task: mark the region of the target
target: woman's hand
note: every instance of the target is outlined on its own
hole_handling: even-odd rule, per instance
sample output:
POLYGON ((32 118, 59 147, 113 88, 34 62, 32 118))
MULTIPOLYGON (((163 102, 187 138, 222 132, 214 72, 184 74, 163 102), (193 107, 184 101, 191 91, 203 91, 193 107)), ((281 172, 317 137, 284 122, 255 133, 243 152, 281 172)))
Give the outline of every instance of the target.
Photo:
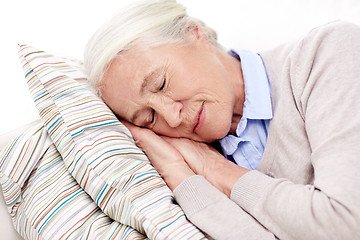
POLYGON ((148 129, 138 127, 128 122, 122 121, 132 134, 136 144, 148 157, 154 167, 165 181, 171 190, 173 190, 183 181, 189 177, 195 174, 186 163, 183 157, 172 145, 167 142, 161 137, 157 135, 152 131, 148 129))
POLYGON ((213 185, 229 197, 230 197, 231 191, 234 185, 239 178, 245 174, 248 170, 237 165, 229 161, 211 146, 207 144, 198 142, 183 138, 176 138, 162 137, 180 152, 182 156, 193 171, 195 173, 203 176, 213 185))
POLYGON ((122 121, 132 134, 135 140, 136 145, 145 152, 154 167, 159 173, 165 181, 171 190, 174 190, 178 185, 189 177, 196 174, 203 176, 213 185, 228 196, 230 196, 231 190, 237 180, 249 170, 238 166, 224 158, 221 154, 208 144, 198 142, 184 138, 177 138, 163 137, 159 136, 149 129, 138 127, 128 122, 122 121))

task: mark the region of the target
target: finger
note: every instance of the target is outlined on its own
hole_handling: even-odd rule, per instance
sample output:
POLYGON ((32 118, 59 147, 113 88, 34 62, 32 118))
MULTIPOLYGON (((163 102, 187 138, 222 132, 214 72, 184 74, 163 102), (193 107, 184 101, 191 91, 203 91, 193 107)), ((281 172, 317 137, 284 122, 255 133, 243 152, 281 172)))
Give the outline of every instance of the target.
POLYGON ((141 146, 142 150, 146 153, 150 160, 152 164, 158 172, 163 178, 171 190, 173 190, 181 183, 186 179, 191 176, 195 174, 186 163, 183 158, 181 154, 171 145, 167 142, 161 137, 157 135, 150 130, 146 129, 141 129, 141 131, 136 130, 136 142, 141 146))
POLYGON ((134 137, 137 145, 139 145, 143 151, 147 154, 149 158, 156 160, 158 158, 171 158, 171 161, 183 161, 183 159, 180 153, 173 147, 167 142, 159 136, 150 130, 146 129, 136 129, 134 132, 134 137))
POLYGON ((125 120, 120 119, 122 120, 120 122, 123 124, 129 129, 133 126, 135 126, 133 124, 125 120))
POLYGON ((121 120, 121 122, 131 133, 133 136, 133 131, 136 131, 136 128, 140 128, 135 125, 125 120, 121 120))

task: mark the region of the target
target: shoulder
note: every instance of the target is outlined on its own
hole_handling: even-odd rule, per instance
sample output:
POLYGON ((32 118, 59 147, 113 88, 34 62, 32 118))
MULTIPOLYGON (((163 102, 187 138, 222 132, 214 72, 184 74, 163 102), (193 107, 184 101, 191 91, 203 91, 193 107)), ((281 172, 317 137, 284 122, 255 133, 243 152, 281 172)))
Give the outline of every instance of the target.
POLYGON ((297 41, 283 45, 287 48, 288 54, 286 57, 292 58, 292 62, 303 62, 305 59, 309 61, 325 57, 327 56, 332 57, 335 55, 341 55, 342 52, 353 52, 356 50, 360 50, 360 26, 353 23, 342 21, 334 21, 314 28, 298 39, 297 41))
POLYGON ((277 70, 283 69, 284 65, 293 70, 311 70, 314 63, 322 62, 327 63, 326 59, 334 61, 336 59, 349 56, 354 57, 360 55, 360 26, 349 22, 339 21, 335 21, 312 29, 296 41, 284 44, 261 55, 265 57, 265 62, 269 67, 273 65, 278 66, 277 70), (307 64, 309 68, 305 68, 307 64))
POLYGON ((303 109, 305 112, 306 104, 300 100, 309 98, 303 96, 306 93, 315 93, 312 90, 314 86, 327 86, 331 83, 335 89, 343 88, 347 92, 349 87, 353 85, 356 79, 356 75, 360 74, 360 27, 352 23, 340 21, 335 21, 330 23, 314 28, 297 40, 280 46, 261 55, 264 61, 268 74, 271 86, 272 98, 274 100, 278 99, 280 95, 285 95, 284 90, 288 88, 287 92, 293 94, 296 101, 298 109, 303 109), (340 77, 343 83, 338 85, 340 77))
MULTIPOLYGON (((341 48, 348 47, 355 47, 360 46, 360 26, 353 23, 342 21, 335 21, 316 27, 309 31, 304 35, 297 38, 297 40, 285 43, 271 50, 259 53, 263 56, 268 57, 268 55, 272 57, 276 56, 277 58, 281 57, 286 58, 294 54, 295 51, 298 55, 306 48, 312 51, 313 50, 323 46, 327 47, 327 45, 338 45, 334 50, 341 48), (344 42, 352 42, 351 46, 340 44, 344 42)), ((280 62, 284 62, 283 58, 280 62)))
POLYGON ((350 33, 354 31, 356 31, 355 32, 360 30, 360 27, 354 23, 343 21, 338 20, 338 21, 329 22, 329 23, 313 28, 310 32, 311 33, 350 33))
POLYGON ((303 75, 303 80, 305 81, 314 68, 324 68, 335 63, 344 63, 340 66, 344 66, 345 63, 354 62, 354 59, 360 59, 360 26, 352 23, 341 21, 335 21, 312 29, 304 35, 294 41, 283 44, 271 50, 260 52, 269 76, 272 87, 272 92, 276 92, 276 84, 281 78, 281 76, 290 76, 294 80, 303 75))
MULTIPOLYGON (((348 73, 355 73, 359 71, 360 47, 360 27, 352 23, 340 21, 336 21, 318 27, 313 29, 309 32, 293 47, 291 52, 288 56, 289 60, 289 70, 291 77, 290 81, 293 87, 299 90, 299 94, 304 92, 306 86, 310 88, 322 81, 328 85, 332 80, 334 85, 338 85, 337 77, 350 75, 348 73)), ((355 81, 353 76, 343 79, 342 83, 348 82, 349 85, 355 81)))
MULTIPOLYGON (((356 59, 360 59, 360 27, 357 25, 352 23, 340 21, 335 21, 315 28, 302 38, 293 49, 293 53, 289 55, 289 56, 296 67, 296 70, 313 72, 315 67, 324 69, 330 66, 334 67, 334 62, 336 65, 336 69, 340 67, 346 69, 352 66, 348 65, 351 61, 353 63, 356 59)), ((351 68, 352 71, 355 68, 351 68)))
POLYGON ((326 47, 326 45, 335 46, 334 50, 346 48, 360 47, 360 26, 349 22, 339 21, 335 21, 315 28, 310 31, 300 42, 300 46, 305 46, 309 47, 313 46, 317 48, 321 48, 322 46, 326 47), (349 44, 343 44, 347 42, 349 44))

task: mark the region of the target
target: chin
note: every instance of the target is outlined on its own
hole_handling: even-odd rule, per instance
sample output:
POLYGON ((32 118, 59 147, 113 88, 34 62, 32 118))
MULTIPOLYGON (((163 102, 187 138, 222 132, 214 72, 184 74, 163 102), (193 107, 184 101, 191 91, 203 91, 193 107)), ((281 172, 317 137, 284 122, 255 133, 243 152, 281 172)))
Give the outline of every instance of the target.
POLYGON ((230 129, 230 124, 229 126, 225 126, 224 125, 220 126, 216 126, 218 127, 222 127, 218 129, 213 128, 212 130, 207 131, 207 134, 201 137, 202 139, 201 141, 203 142, 210 143, 214 142, 223 138, 229 133, 230 129))

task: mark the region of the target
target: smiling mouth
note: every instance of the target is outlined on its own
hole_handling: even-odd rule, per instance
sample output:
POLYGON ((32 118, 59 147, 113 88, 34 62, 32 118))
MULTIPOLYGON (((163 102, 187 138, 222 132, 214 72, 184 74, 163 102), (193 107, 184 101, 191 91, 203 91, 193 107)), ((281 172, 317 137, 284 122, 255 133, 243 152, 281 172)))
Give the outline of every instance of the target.
POLYGON ((195 132, 200 125, 200 124, 202 121, 203 116, 204 112, 204 102, 203 102, 198 112, 195 117, 193 125, 193 132, 195 132))

